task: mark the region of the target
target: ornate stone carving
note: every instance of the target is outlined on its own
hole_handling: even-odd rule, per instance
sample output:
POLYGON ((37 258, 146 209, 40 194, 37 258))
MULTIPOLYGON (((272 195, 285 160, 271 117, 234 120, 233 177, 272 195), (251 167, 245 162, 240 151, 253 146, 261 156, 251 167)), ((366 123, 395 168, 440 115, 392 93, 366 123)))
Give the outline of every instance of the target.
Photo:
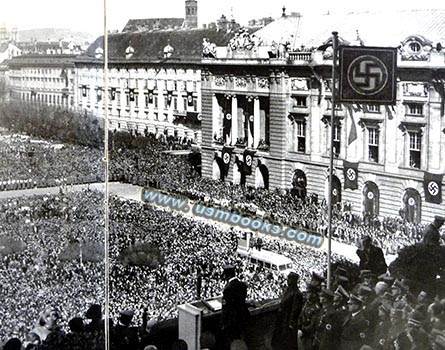
POLYGON ((403 95, 406 96, 412 96, 427 97, 428 95, 428 91, 429 87, 428 84, 424 83, 404 83, 402 84, 403 90, 403 95))
POLYGON ((238 87, 244 88, 247 87, 247 82, 246 78, 240 77, 242 78, 237 78, 239 77, 235 78, 235 86, 238 87))
POLYGON ((401 59, 405 61, 429 61, 433 43, 429 40, 419 35, 410 36, 403 41, 401 43, 400 51, 401 55, 401 59))
POLYGON ((267 78, 259 78, 258 81, 258 87, 262 89, 269 89, 270 83, 269 84, 269 79, 267 78))
POLYGON ((215 77, 214 79, 215 85, 221 87, 226 85, 226 79, 223 77, 215 77))
POLYGON ((307 91, 309 90, 309 83, 307 79, 301 78, 296 78, 291 80, 291 86, 292 90, 307 91))

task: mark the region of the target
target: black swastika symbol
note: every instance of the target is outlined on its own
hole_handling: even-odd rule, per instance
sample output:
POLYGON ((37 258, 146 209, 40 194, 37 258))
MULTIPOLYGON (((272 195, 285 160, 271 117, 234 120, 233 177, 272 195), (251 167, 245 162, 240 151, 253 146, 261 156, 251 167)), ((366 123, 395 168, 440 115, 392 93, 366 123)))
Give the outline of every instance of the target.
POLYGON ((375 57, 368 55, 358 57, 352 61, 348 68, 347 78, 350 86, 353 90, 362 95, 374 95, 380 92, 386 85, 388 81, 388 71, 382 61, 375 57))

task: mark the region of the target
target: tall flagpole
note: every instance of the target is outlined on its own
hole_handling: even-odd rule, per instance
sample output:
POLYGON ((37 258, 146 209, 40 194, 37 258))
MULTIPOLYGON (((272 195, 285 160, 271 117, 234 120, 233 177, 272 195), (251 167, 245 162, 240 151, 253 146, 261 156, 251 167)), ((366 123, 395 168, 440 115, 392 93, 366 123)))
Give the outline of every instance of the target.
POLYGON ((331 251, 332 229, 332 195, 333 165, 333 156, 334 134, 335 109, 336 99, 336 82, 338 47, 338 32, 334 31, 332 34, 333 57, 332 74, 332 86, 331 84, 332 97, 330 127, 331 131, 330 136, 330 161, 329 170, 328 213, 328 247, 327 270, 327 289, 331 289, 331 251))

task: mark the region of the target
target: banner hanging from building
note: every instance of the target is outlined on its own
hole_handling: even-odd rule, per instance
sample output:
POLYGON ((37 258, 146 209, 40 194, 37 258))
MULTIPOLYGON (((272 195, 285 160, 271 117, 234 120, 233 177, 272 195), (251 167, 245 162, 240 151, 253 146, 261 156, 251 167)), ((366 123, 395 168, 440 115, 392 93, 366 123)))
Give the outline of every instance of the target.
POLYGON ((257 152, 255 151, 249 150, 245 150, 243 156, 243 163, 244 173, 247 175, 251 175, 252 171, 252 167, 254 155, 257 152))
POLYGON ((222 150, 222 158, 224 166, 224 176, 227 176, 229 170, 230 164, 233 148, 224 146, 222 150))
POLYGON ((358 163, 353 163, 345 161, 343 162, 344 168, 344 188, 347 189, 356 190, 358 187, 358 163))
POLYGON ((345 103, 365 103, 396 104, 396 86, 397 48, 368 47, 346 46, 339 46, 339 98, 338 102, 345 103))
POLYGON ((443 174, 434 174, 426 172, 424 174, 424 186, 425 198, 426 202, 438 204, 442 204, 442 184, 443 174))
POLYGON ((129 100, 133 102, 135 99, 135 89, 129 89, 129 100))

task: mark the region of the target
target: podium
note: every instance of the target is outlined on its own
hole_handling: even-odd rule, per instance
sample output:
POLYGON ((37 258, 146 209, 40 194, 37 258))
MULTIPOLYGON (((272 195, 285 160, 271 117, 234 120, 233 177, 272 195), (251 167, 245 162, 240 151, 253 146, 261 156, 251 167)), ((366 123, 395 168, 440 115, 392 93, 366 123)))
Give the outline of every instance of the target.
POLYGON ((202 317, 202 308, 199 308, 189 303, 185 303, 187 304, 178 305, 178 333, 179 339, 183 339, 187 344, 189 350, 200 350, 201 327, 202 317))

